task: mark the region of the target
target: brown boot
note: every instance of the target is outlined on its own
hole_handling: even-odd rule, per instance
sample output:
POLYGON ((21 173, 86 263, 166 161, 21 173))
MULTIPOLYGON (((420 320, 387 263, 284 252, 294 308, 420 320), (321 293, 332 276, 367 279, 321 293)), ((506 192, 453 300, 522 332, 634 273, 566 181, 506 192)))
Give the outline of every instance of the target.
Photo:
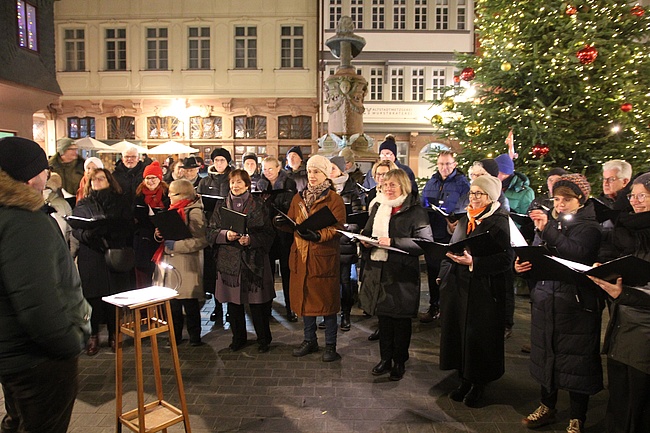
POLYGON ((99 351, 99 339, 98 335, 94 334, 96 335, 91 335, 87 343, 86 349, 86 353, 88 356, 92 356, 96 355, 99 351))

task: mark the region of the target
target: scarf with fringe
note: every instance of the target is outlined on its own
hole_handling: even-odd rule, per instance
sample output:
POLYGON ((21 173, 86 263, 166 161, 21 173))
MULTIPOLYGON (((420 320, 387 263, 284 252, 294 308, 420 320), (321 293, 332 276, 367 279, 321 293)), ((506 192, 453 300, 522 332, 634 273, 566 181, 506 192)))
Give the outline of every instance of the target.
MULTIPOLYGON (((389 224, 393 208, 401 206, 407 197, 407 195, 403 195, 395 199, 389 200, 383 194, 379 193, 374 201, 380 204, 375 214, 372 229, 372 237, 378 238, 383 237, 389 237, 389 224)), ((383 248, 373 248, 370 255, 371 260, 385 262, 388 258, 388 250, 383 248)))

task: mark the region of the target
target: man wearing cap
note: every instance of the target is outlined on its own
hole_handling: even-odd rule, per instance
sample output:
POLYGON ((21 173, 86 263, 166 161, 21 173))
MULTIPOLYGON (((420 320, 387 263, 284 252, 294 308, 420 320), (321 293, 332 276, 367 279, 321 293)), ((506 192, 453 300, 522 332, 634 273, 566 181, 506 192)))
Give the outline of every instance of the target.
MULTIPOLYGON (((208 175, 200 180, 197 189, 197 193, 204 195, 225 199, 229 192, 229 175, 232 170, 230 166, 232 159, 230 152, 226 149, 222 148, 215 148, 210 155, 213 163, 208 169, 208 175)), ((215 293, 216 283, 216 267, 215 256, 218 246, 213 247, 209 246, 204 249, 203 287, 206 293, 215 293)), ((223 326, 223 310, 222 305, 215 297, 215 308, 209 319, 218 326, 223 326)), ((215 203, 212 199, 209 206, 204 200, 204 210, 207 222, 211 219, 215 203)))
POLYGON ((344 172, 348 174, 356 183, 361 184, 363 183, 365 176, 356 162, 353 151, 348 147, 346 147, 339 152, 339 156, 343 157, 345 161, 345 168, 344 172))
POLYGON ((291 179, 295 181, 298 191, 302 191, 307 185, 307 171, 303 163, 304 159, 302 152, 299 146, 293 146, 287 152, 285 161, 286 163, 284 169, 291 179))
POLYGON ((534 192, 530 186, 530 182, 526 175, 515 171, 514 167, 514 163, 511 157, 507 154, 500 154, 495 159, 499 169, 498 178, 502 181, 504 194, 508 198, 510 206, 511 212, 522 214, 526 213, 535 196, 534 192))
POLYGON ((21 137, 7 137, 0 140, 0 312, 0 376, 5 402, 6 414, 0 427, 2 432, 33 432, 66 433, 78 389, 78 357, 90 332, 90 308, 83 297, 80 279, 75 265, 55 220, 42 211, 44 203, 42 192, 48 177, 48 161, 44 152, 37 143, 21 137))
POLYGON ((242 156, 242 167, 249 175, 251 180, 251 184, 250 191, 258 191, 257 184, 261 177, 260 171, 259 169, 258 158, 256 154, 252 152, 248 152, 242 156))
MULTIPOLYGON (((435 242, 448 243, 451 238, 451 227, 445 216, 438 212, 434 212, 431 205, 438 207, 448 214, 464 212, 462 198, 468 195, 470 187, 469 182, 463 173, 457 169, 457 164, 454 153, 450 151, 441 151, 437 158, 437 170, 427 182, 422 192, 421 203, 424 208, 431 211, 429 217, 435 242)), ((429 260, 427 262, 427 272, 430 292, 429 309, 425 312, 420 314, 419 318, 422 323, 429 323, 439 318, 439 299, 440 295, 439 286, 436 280, 440 269, 440 260, 429 260)))
POLYGON ((72 138, 62 138, 57 140, 57 153, 50 158, 48 162, 52 171, 58 173, 62 179, 62 188, 68 193, 74 195, 84 174, 84 159, 78 155, 78 149, 72 138))
POLYGON ((191 182, 194 188, 197 188, 201 178, 199 174, 200 165, 196 157, 192 156, 183 159, 182 167, 183 169, 182 179, 183 178, 191 182))
POLYGON ((139 161, 139 153, 136 147, 131 147, 122 152, 122 157, 120 161, 118 161, 112 174, 120 185, 124 194, 129 198, 130 202, 134 201, 136 188, 141 184, 143 177, 143 173, 145 166, 143 162, 139 161))
MULTIPOLYGON (((411 168, 401 163, 397 158, 397 147, 395 137, 389 134, 385 136, 385 141, 380 144, 379 149, 379 154, 380 160, 388 160, 396 164, 398 168, 406 172, 411 182, 412 193, 416 198, 418 195, 418 189, 414 174, 411 168)), ((372 188, 377 184, 373 178, 370 170, 366 175, 363 186, 368 189, 372 188)))

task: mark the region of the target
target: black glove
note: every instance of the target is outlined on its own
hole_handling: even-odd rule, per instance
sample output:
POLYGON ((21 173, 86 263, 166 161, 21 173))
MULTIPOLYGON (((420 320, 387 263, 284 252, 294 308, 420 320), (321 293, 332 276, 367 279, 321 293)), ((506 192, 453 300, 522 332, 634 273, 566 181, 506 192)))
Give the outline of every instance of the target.
POLYGON ((289 224, 289 220, 284 215, 280 214, 277 214, 273 219, 273 223, 276 227, 288 225, 289 224))
POLYGON ((312 230, 306 229, 302 229, 304 230, 297 230, 298 235, 304 239, 308 241, 317 242, 321 239, 321 237, 320 233, 312 230))

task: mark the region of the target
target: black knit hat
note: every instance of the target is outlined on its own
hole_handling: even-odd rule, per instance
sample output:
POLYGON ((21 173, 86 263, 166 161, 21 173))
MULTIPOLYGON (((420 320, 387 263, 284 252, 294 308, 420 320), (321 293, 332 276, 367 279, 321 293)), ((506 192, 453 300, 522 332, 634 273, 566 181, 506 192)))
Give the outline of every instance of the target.
POLYGON ((242 156, 242 165, 247 161, 245 160, 251 159, 255 161, 257 164, 258 160, 257 156, 256 154, 252 152, 248 152, 242 156))
POLYGON ((15 180, 22 182, 27 182, 48 168, 48 163, 46 155, 44 151, 38 144, 31 140, 19 137, 5 137, 0 140, 0 168, 15 180))
POLYGON ((486 158, 479 161, 488 174, 492 176, 497 177, 499 172, 499 168, 497 163, 494 159, 490 158, 486 158))
POLYGON ((288 156, 288 154, 293 152, 294 153, 298 154, 298 155, 302 161, 304 161, 304 157, 302 152, 299 146, 293 146, 287 151, 286 156, 288 156))
POLYGON ((385 141, 380 144, 379 148, 379 152, 380 154, 382 150, 386 149, 390 151, 394 154, 395 157, 397 157, 397 146, 395 140, 390 137, 388 137, 385 141))
POLYGON ((211 153, 211 159, 213 160, 218 156, 225 158, 228 163, 230 163, 232 159, 230 152, 226 149, 222 148, 215 148, 211 153))

